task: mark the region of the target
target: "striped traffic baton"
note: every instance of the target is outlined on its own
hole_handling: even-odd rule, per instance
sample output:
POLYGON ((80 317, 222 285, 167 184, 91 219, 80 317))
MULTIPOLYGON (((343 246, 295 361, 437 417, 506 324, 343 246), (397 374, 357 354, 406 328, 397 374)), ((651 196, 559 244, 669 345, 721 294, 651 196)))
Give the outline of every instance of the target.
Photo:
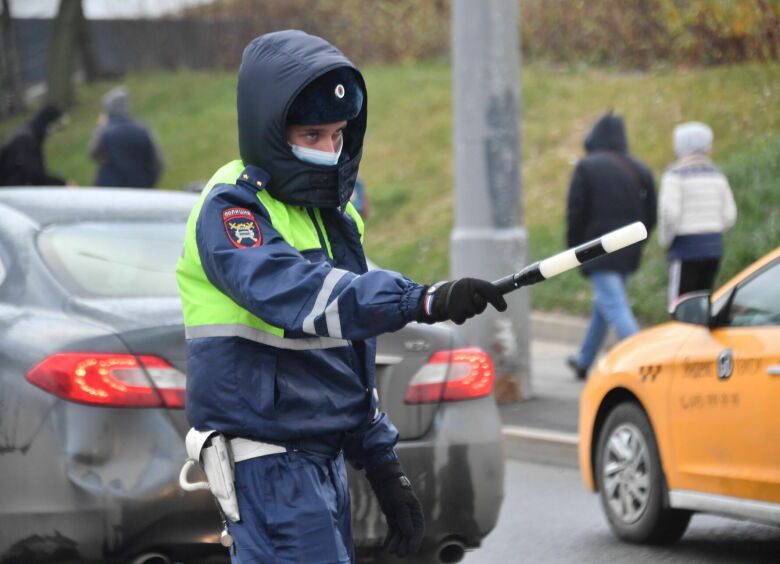
POLYGON ((607 254, 626 247, 647 238, 647 231, 642 222, 636 222, 605 234, 595 239, 532 264, 518 272, 493 282, 503 295, 523 286, 528 286, 545 280, 607 254))

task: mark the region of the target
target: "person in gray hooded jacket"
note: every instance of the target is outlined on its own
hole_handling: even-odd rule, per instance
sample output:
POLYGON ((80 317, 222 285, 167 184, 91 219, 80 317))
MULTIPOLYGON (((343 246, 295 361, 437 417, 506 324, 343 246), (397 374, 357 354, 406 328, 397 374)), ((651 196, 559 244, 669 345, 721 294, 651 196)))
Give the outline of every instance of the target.
POLYGON ((98 119, 98 125, 93 133, 88 146, 89 156, 99 164, 94 184, 98 186, 105 186, 151 188, 155 186, 162 172, 164 165, 163 157, 160 149, 149 129, 130 117, 130 102, 127 90, 124 86, 118 86, 105 94, 102 100, 103 110, 98 119))

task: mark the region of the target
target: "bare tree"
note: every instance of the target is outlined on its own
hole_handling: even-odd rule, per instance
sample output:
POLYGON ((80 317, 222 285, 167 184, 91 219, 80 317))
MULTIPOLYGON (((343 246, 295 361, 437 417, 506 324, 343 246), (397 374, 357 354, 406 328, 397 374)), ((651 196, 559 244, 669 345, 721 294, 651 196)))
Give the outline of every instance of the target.
POLYGON ((47 98, 49 102, 54 103, 62 107, 67 107, 73 103, 73 78, 77 54, 81 57, 86 77, 89 81, 98 78, 99 73, 92 40, 88 25, 83 13, 82 0, 60 0, 59 10, 53 26, 49 42, 48 71, 48 91, 47 98))
POLYGON ((0 118, 21 110, 24 106, 24 102, 18 59, 10 9, 10 0, 2 0, 2 13, 0 13, 0 118))

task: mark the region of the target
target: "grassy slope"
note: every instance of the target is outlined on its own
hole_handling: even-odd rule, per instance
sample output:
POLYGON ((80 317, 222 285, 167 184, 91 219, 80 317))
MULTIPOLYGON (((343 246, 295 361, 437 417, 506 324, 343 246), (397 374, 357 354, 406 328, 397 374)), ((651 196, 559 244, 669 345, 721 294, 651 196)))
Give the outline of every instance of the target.
MULTIPOLYGON (((159 185, 169 188, 181 188, 185 182, 208 178, 220 164, 237 157, 237 141, 235 131, 235 77, 225 74, 180 73, 131 74, 122 82, 130 91, 132 110, 135 117, 150 126, 161 146, 166 160, 166 169, 159 185)), ((86 146, 100 110, 100 97, 119 82, 103 82, 95 84, 80 85, 77 92, 77 105, 69 111, 70 123, 66 129, 47 140, 47 162, 50 169, 81 185, 88 185, 94 180, 95 166, 86 155, 86 146)), ((17 126, 21 118, 0 122, 0 137, 4 137, 17 126)))
MULTIPOLYGON (((523 196, 533 259, 562 250, 564 234, 564 201, 572 163, 582 154, 582 140, 591 121, 609 107, 626 117, 632 151, 646 161, 658 175, 671 160, 671 129, 677 122, 694 119, 711 123, 716 135, 714 156, 730 178, 740 210, 738 225, 726 237, 728 255, 719 279, 724 280, 750 261, 780 243, 780 78, 780 64, 645 74, 629 74, 590 69, 581 71, 526 66, 523 78, 523 196)), ((448 239, 452 224, 451 76, 447 64, 419 63, 398 66, 364 68, 370 91, 369 131, 361 173, 367 184, 373 207, 367 238, 368 253, 379 263, 425 282, 448 277, 448 239)), ((133 75, 124 80, 134 98, 134 114, 153 127, 169 163, 161 185, 179 189, 185 182, 206 178, 221 164, 235 157, 234 75, 183 73, 133 75)), ((70 128, 48 141, 49 167, 81 184, 90 184, 94 170, 84 151, 99 105, 99 96, 114 83, 80 86, 70 128)), ((648 245, 641 271, 631 282, 631 298, 637 312, 644 321, 663 320, 666 266, 654 236, 648 245)), ((532 289, 535 308, 586 313, 590 302, 589 288, 579 276, 571 272, 532 289)), ((0 123, 0 136, 4 136, 20 123, 20 118, 0 123)))

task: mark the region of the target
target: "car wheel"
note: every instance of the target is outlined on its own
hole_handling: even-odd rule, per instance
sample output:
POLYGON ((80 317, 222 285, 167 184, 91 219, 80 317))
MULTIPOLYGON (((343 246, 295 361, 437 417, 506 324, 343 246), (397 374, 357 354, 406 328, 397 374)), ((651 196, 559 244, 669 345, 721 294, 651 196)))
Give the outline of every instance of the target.
POLYGON ((606 420, 599 437, 595 461, 597 482, 602 505, 612 530, 616 536, 623 540, 636 543, 659 544, 670 544, 678 540, 684 533, 690 520, 691 512, 669 508, 666 501, 666 486, 656 442, 649 419, 638 403, 621 403, 612 410, 606 420))

